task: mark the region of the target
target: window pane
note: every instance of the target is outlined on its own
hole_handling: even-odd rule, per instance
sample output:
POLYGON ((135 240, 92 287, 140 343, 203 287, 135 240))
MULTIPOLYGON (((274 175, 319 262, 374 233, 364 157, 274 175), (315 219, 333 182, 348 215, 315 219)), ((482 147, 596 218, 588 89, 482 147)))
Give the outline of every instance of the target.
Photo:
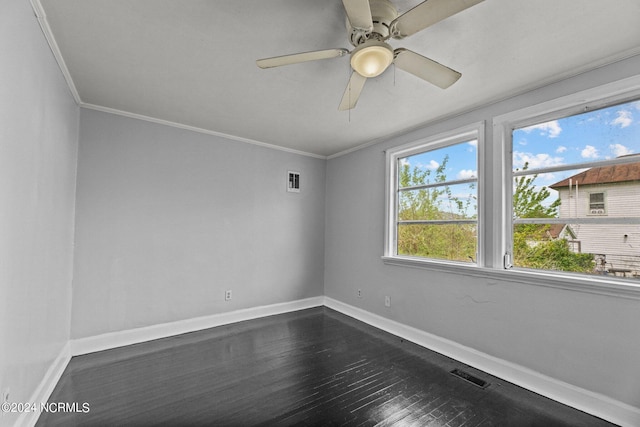
POLYGON ((522 169, 527 163, 529 170, 554 166, 605 160, 640 153, 640 100, 627 103, 517 129, 513 133, 513 169, 522 169))
POLYGON ((637 250, 640 245, 640 225, 620 223, 610 224, 573 224, 514 224, 514 266, 519 267, 625 277, 636 277, 640 269, 640 255, 637 250))
POLYGON ((617 276, 640 277, 639 253, 640 243, 640 123, 640 102, 637 101, 513 130, 513 166, 515 174, 513 188, 513 236, 514 266, 595 274, 609 273, 612 269, 617 276), (575 164, 583 164, 583 169, 560 170, 575 164), (615 159, 630 160, 629 164, 611 164, 615 159), (536 169, 536 174, 520 175, 524 170, 536 169), (541 219, 554 218, 546 224, 541 219))
POLYGON ((474 139, 411 155, 397 159, 398 193, 396 211, 397 226, 396 233, 396 254, 401 255, 453 261, 475 262, 477 246, 477 141, 474 139), (434 224, 426 223, 402 223, 405 221, 449 221, 451 222, 434 224), (456 221, 468 221, 463 223, 456 223, 456 221))
POLYGON ((401 188, 427 184, 440 183, 462 179, 477 178, 477 141, 473 140, 422 153, 398 159, 398 187, 401 188))
POLYGON ((589 204, 590 214, 605 214, 605 208, 604 193, 590 193, 589 196, 590 201, 589 204))
MULTIPOLYGON (((640 216, 640 204, 636 203, 627 204, 626 201, 635 197, 635 192, 628 193, 630 187, 636 187, 635 182, 628 185, 621 183, 614 185, 605 182, 601 183, 594 182, 587 185, 582 177, 585 173, 585 169, 571 169, 573 170, 550 173, 523 175, 513 178, 513 211, 514 219, 535 218, 577 218, 598 215, 605 215, 615 217, 640 216), (607 195, 610 191, 613 196, 611 207, 607 195)), ((589 172, 605 168, 590 168, 589 172)))
POLYGON ((398 221, 415 220, 444 220, 477 219, 477 187, 475 183, 468 184, 449 185, 423 189, 401 191, 399 194, 398 221))
POLYGON ((514 178, 513 189, 513 214, 515 219, 526 218, 546 218, 557 217, 561 202, 559 198, 559 192, 553 188, 553 183, 556 179, 555 174, 545 174, 541 175, 536 174, 532 175, 525 175, 514 178))
POLYGON ((466 262, 475 262, 477 247, 477 224, 400 224, 398 228, 398 236, 397 251, 398 255, 412 256, 466 262))

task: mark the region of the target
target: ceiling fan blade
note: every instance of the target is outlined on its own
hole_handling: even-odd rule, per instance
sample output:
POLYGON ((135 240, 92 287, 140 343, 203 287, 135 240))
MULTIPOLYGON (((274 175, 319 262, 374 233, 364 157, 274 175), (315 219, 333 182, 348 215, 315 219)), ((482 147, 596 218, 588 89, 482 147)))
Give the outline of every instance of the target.
POLYGON ((351 109, 355 107, 361 92, 367 79, 354 71, 352 74, 338 109, 342 111, 351 109))
POLYGON ((352 27, 369 32, 373 30, 373 22, 369 2, 369 0, 343 0, 343 3, 347 16, 352 27))
POLYGON ((460 12, 485 0, 427 0, 414 7, 394 20, 391 24, 391 35, 395 38, 403 38, 411 35, 460 12))
POLYGON ((394 63, 397 67, 418 77, 443 89, 447 88, 457 81, 461 77, 461 73, 451 69, 437 62, 409 50, 402 48, 394 50, 395 56, 394 63))
POLYGON ((307 52, 268 58, 256 60, 256 64, 263 69, 276 67, 323 59, 329 59, 344 56, 350 52, 346 49, 339 48, 333 49, 307 52))

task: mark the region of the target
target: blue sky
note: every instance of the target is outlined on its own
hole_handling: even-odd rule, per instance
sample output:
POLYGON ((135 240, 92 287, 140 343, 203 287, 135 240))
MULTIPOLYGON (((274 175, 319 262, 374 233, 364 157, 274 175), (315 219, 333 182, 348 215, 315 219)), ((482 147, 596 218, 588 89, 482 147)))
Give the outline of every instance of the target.
MULTIPOLYGON (((513 136, 513 166, 520 169, 528 161, 530 169, 569 164, 599 161, 629 154, 640 154, 640 101, 635 101, 556 120, 550 121, 514 131, 513 136)), ((477 175, 476 155, 478 146, 474 140, 465 143, 413 156, 406 160, 412 167, 416 166, 434 171, 441 163, 446 153, 450 155, 446 173, 448 180, 466 178, 477 175)), ((547 186, 579 172, 578 170, 566 171, 539 175, 535 185, 547 186)))
MULTIPOLYGON (((630 154, 640 154, 640 100, 624 104, 543 123, 514 131, 513 136, 513 156, 514 168, 520 168, 528 161, 530 169, 569 164, 599 161, 630 154)), ((537 185, 548 185, 563 179, 576 173, 575 170, 551 174, 539 175, 537 185)))
POLYGON ((409 163, 412 168, 416 166, 425 169, 433 170, 432 174, 435 174, 435 170, 440 166, 447 154, 450 155, 445 173, 448 180, 462 179, 473 177, 477 177, 477 165, 476 161, 477 155, 477 141, 473 140, 468 142, 447 147, 412 156, 406 159, 405 163, 409 163))
MULTIPOLYGON (((535 169, 553 166, 598 161, 615 158, 622 155, 640 154, 640 101, 636 101, 547 122, 515 130, 513 134, 513 167, 521 169, 527 161, 530 169, 535 169)), ((445 173, 448 180, 461 179, 477 176, 477 141, 467 142, 402 159, 401 163, 409 163, 411 167, 418 167, 431 170, 434 178, 435 171, 441 164, 446 154, 450 155, 445 173)), ((580 172, 580 170, 568 170, 568 171, 540 174, 534 183, 538 187, 547 186, 580 172)), ((475 194, 475 190, 467 185, 452 187, 455 196, 465 200, 470 194, 475 194)), ((549 204, 557 198, 557 194, 554 190, 548 199, 549 204)))
MULTIPOLYGON (((470 141, 412 156, 400 161, 405 164, 408 163, 412 169, 415 167, 431 170, 431 173, 429 181, 433 183, 436 175, 436 169, 440 167, 447 154, 449 156, 445 173, 447 181, 477 177, 477 140, 470 141)), ((474 199, 469 200, 470 196, 477 196, 477 185, 471 184, 462 184, 450 187, 453 196, 465 204, 470 203, 464 210, 467 215, 471 216, 476 214, 477 204, 474 199)), ((439 198, 442 210, 458 214, 461 213, 458 209, 456 205, 451 203, 445 195, 439 198)))

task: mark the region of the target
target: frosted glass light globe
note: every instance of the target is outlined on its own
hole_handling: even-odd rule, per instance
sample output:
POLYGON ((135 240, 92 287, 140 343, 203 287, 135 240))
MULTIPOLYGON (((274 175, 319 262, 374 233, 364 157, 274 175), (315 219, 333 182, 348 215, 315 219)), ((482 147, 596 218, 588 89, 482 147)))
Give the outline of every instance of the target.
POLYGON ((386 43, 373 40, 369 40, 356 48, 351 55, 351 66, 360 75, 368 78, 377 76, 384 72, 389 65, 393 62, 394 54, 392 48, 386 43))

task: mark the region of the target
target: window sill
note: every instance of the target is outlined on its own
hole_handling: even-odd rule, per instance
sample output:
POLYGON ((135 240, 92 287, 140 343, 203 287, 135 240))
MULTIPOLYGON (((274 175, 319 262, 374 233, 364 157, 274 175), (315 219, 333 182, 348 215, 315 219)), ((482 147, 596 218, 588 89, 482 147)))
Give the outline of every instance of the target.
POLYGON ((459 263, 434 261, 408 257, 400 257, 382 256, 383 262, 388 265, 417 268, 479 278, 483 278, 513 282, 535 286, 548 287, 615 297, 640 300, 640 280, 631 281, 623 279, 599 278, 556 272, 547 272, 519 269, 501 270, 459 263))

